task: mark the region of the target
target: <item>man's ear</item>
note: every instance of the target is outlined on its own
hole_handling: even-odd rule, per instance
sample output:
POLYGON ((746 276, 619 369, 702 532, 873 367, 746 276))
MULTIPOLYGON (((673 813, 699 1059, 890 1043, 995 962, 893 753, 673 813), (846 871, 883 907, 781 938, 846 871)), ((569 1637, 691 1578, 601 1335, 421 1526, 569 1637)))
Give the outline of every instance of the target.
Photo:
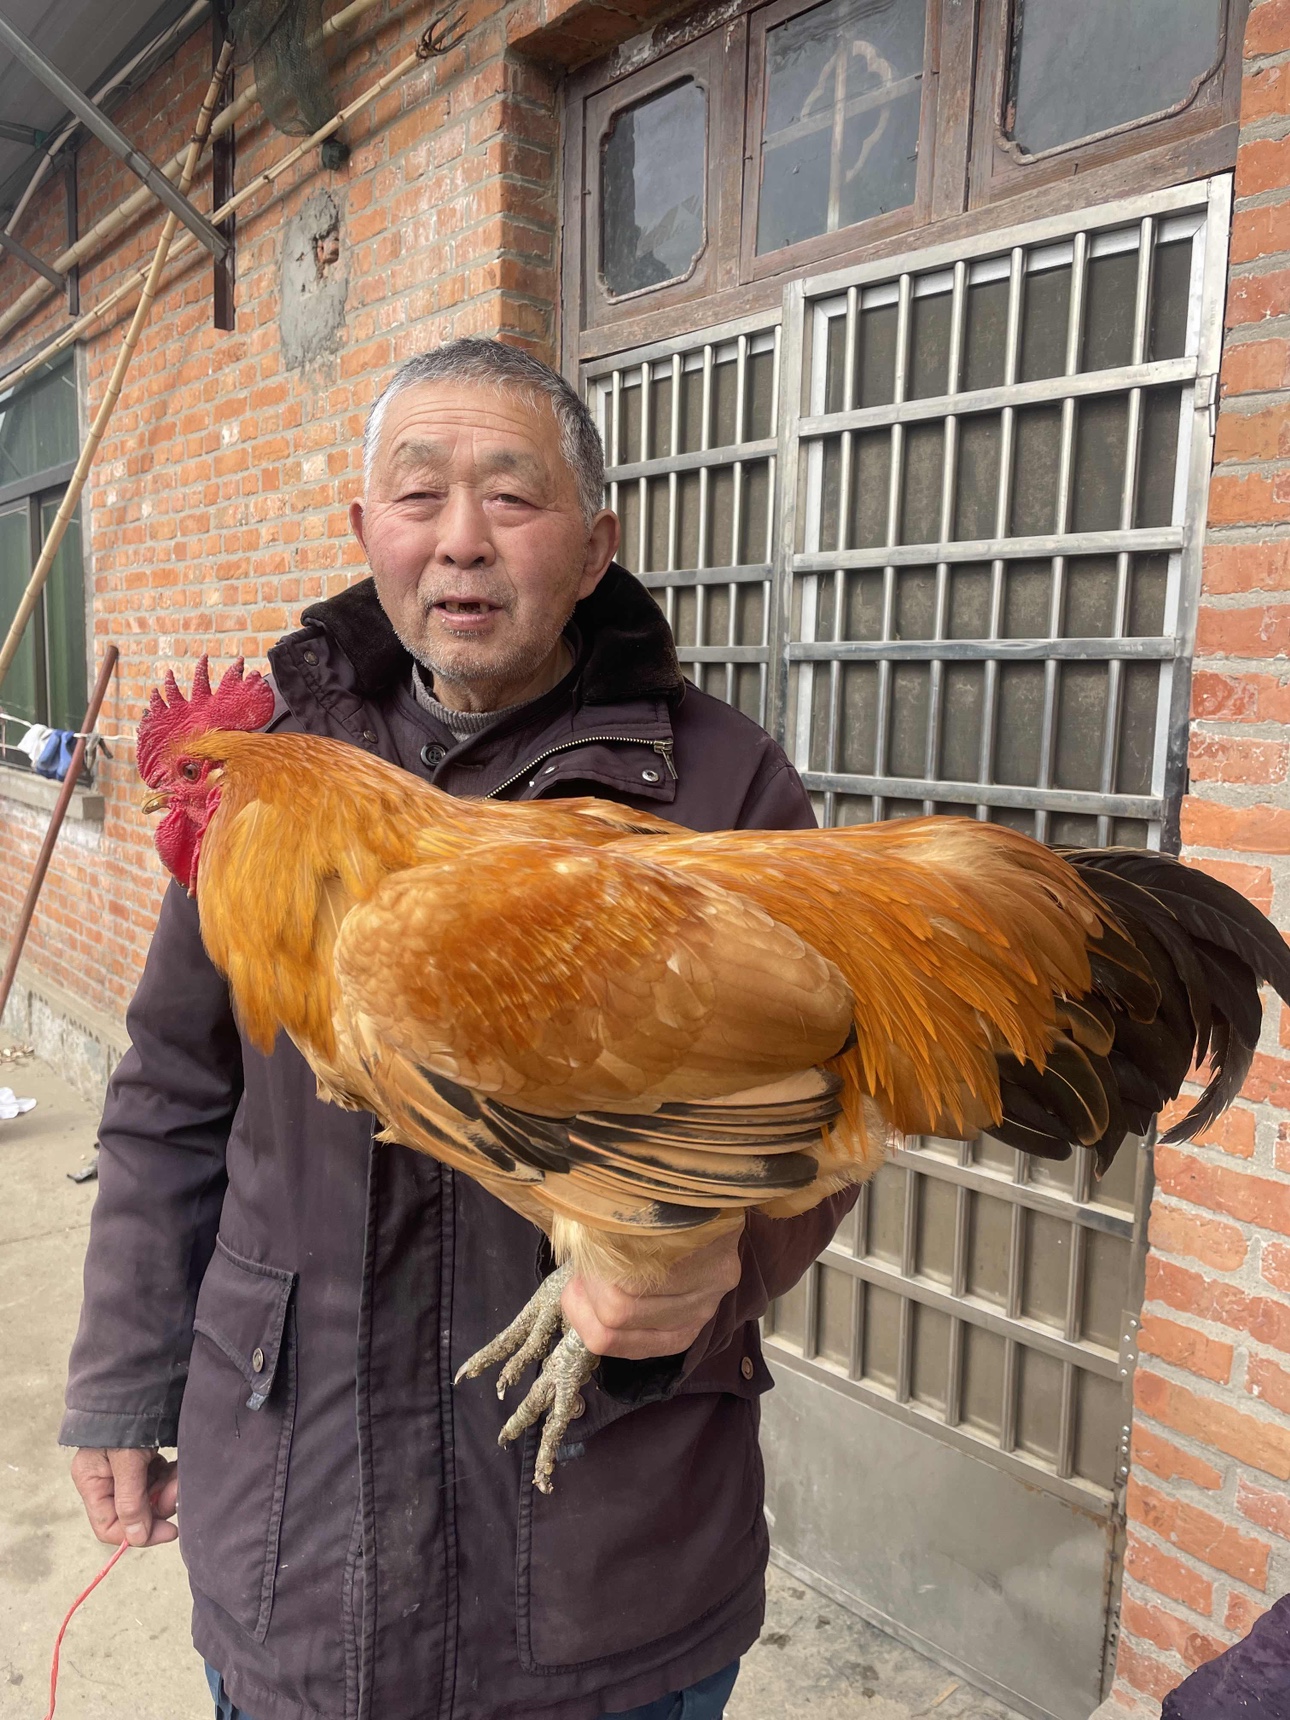
POLYGON ((364 505, 361 500, 356 499, 350 503, 348 512, 351 529, 355 537, 366 554, 364 505))
POLYGON ((606 509, 597 514, 590 527, 583 573, 578 590, 578 600, 585 598, 595 589, 617 553, 621 535, 620 521, 615 513, 606 509))

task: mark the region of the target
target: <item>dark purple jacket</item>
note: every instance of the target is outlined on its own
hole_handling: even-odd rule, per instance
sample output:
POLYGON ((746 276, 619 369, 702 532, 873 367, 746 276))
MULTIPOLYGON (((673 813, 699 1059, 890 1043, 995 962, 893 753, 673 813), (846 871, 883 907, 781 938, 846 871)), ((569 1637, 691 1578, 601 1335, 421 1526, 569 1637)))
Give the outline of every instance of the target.
MULTIPOLYGON (((517 1312, 552 1262, 539 1232, 468 1180, 403 1147, 373 1142, 373 1119, 320 1103, 307 1065, 285 1038, 267 1059, 240 1039, 224 984, 203 952, 194 904, 172 885, 129 1016, 132 1047, 112 1080, 101 1130, 100 1175, 61 1442, 81 1446, 179 1445, 182 1547, 194 1593, 194 1642, 254 1720, 584 1720, 651 1700, 715 1672, 751 1645, 761 1625, 766 1546, 757 1397, 770 1385, 754 1321, 823 1248, 850 1201, 841 1196, 796 1221, 749 1220, 742 1282, 684 1358, 603 1365, 548 1499, 531 1488, 534 1435, 502 1450, 496 1440, 505 1413, 487 1378, 453 1389, 453 1371, 517 1312)), ((657 812, 693 829, 803 827, 813 822, 805 791, 779 748, 749 719, 682 683, 666 623, 640 584, 616 567, 575 614, 579 663, 559 688, 460 745, 412 700, 409 661, 366 581, 314 609, 269 656, 281 701, 276 726, 347 739, 458 795, 529 799, 593 792, 657 812)))

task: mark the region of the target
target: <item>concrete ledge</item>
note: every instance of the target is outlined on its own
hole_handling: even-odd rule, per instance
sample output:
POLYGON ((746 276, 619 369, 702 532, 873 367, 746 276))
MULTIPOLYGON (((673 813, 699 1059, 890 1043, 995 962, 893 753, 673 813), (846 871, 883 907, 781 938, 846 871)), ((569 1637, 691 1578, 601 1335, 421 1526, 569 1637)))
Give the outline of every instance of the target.
POLYGON ((0 1024, 4 1037, 32 1047, 71 1086, 94 1105, 101 1105, 109 1077, 130 1043, 123 1022, 88 1005, 45 978, 26 962, 20 962, 15 984, 0 1024))
MULTIPOLYGON (((0 798, 52 813, 63 785, 9 765, 0 765, 0 798)), ((66 815, 69 820, 102 824, 105 812, 105 797, 94 788, 76 787, 66 815)))

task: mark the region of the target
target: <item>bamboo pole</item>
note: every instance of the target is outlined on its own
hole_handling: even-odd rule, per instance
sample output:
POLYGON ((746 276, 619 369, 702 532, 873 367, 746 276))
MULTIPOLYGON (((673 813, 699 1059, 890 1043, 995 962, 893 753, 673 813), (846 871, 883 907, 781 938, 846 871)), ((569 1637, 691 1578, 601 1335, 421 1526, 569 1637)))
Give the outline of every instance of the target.
MULTIPOLYGON (((304 156, 432 54, 443 51, 439 45, 426 48, 424 35, 417 48, 315 132, 212 212, 209 219, 216 227, 257 193, 270 186, 304 156)), ((10 391, 49 362, 54 356, 72 345, 146 280, 148 270, 142 269, 125 280, 17 368, 3 377, 3 388, 10 391)), ((178 236, 169 253, 173 262, 195 249, 197 241, 187 232, 178 236)))
MULTIPOLYGON (((132 193, 105 215, 71 246, 57 257, 52 266, 60 274, 85 261, 98 247, 154 201, 154 194, 145 185, 132 193)), ((0 316, 0 340, 53 290, 45 281, 38 281, 24 291, 0 316)), ((254 82, 225 109, 216 116, 209 131, 212 138, 220 137, 235 124, 257 100, 258 87, 254 82)), ((354 0, 323 23, 321 38, 327 40, 379 4, 381 0, 354 0)), ((186 152, 181 151, 160 169, 169 178, 182 169, 186 152)))
MULTIPOLYGON (((7 675, 82 492, 97 450, 118 402, 124 380, 152 307, 178 224, 179 216, 168 212, 144 288, 103 396, 70 480, 0 652, 0 685, 7 675)), ((201 154, 207 140, 218 97, 232 57, 232 43, 225 42, 200 111, 179 184, 185 193, 191 184, 201 154)))
POLYGON ((83 767, 88 735, 95 728, 119 654, 117 645, 109 643, 107 648, 80 732, 40 849, 18 921, 5 970, 0 982, 0 1017, 4 1012, 15 979, 20 958, 59 833, 83 767))

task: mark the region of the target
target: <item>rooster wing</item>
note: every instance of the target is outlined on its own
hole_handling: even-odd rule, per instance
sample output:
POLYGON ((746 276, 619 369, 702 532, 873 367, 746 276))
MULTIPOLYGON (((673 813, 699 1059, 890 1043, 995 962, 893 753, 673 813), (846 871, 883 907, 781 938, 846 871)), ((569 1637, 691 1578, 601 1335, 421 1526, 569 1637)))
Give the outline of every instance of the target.
POLYGON ((819 1067, 843 1048, 851 1028, 854 1000, 837 968, 753 904, 713 885, 670 875, 637 858, 558 841, 494 842, 473 854, 394 873, 344 919, 336 945, 338 1059, 351 1061, 350 1087, 363 1090, 395 1136, 464 1168, 532 1218, 537 1209, 602 1228, 689 1228, 725 1209, 764 1201, 813 1181, 823 1132, 837 1119, 839 1081, 819 1067))

